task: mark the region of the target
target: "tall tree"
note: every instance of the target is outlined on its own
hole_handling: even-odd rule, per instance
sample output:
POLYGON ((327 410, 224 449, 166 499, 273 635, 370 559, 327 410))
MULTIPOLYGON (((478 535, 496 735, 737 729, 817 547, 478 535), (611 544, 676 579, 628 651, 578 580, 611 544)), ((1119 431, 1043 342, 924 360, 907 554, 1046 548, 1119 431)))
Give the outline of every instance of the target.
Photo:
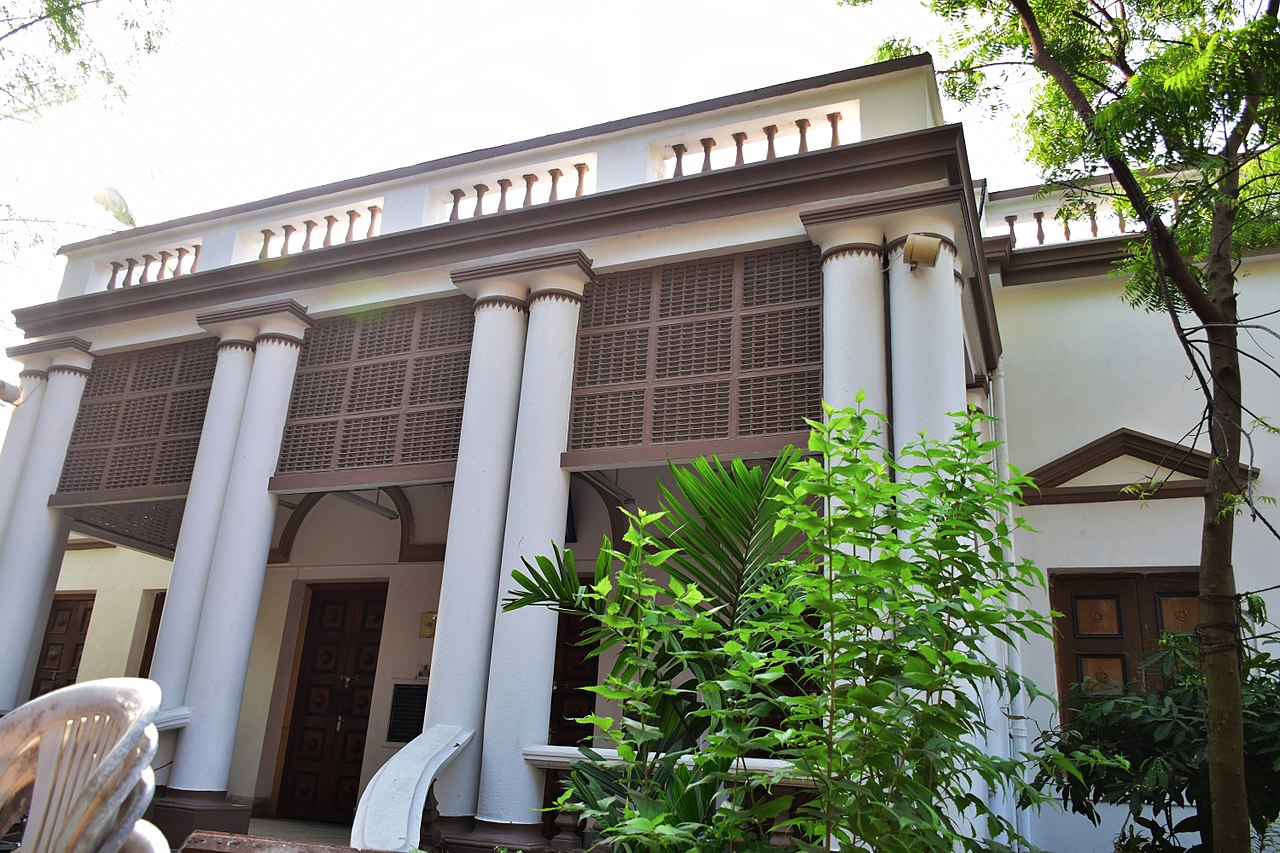
MULTIPOLYGON (((1244 511, 1276 531, 1258 512, 1251 484, 1238 476, 1239 462, 1251 458, 1255 430, 1276 430, 1242 393, 1241 359, 1261 362, 1264 370, 1280 378, 1265 356, 1240 347, 1241 332, 1272 333, 1255 317, 1241 317, 1237 308, 1238 273, 1243 252, 1280 242, 1280 29, 1277 25, 1278 0, 930 0, 926 4, 948 27, 942 46, 944 92, 962 101, 1002 104, 1003 87, 1012 75, 1028 72, 1037 82, 1026 118, 1032 158, 1079 209, 1109 195, 1145 227, 1131 245, 1126 295, 1134 304, 1167 313, 1204 396, 1203 418, 1194 435, 1206 441, 1215 460, 1205 498, 1200 554, 1201 640, 1206 683, 1213 850, 1246 851, 1249 836, 1243 766, 1238 598, 1232 563, 1235 518, 1244 511)), ((880 50, 883 58, 918 50, 906 40, 893 39, 880 50)), ((865 5, 869 0, 840 0, 849 5, 865 5)))
MULTIPOLYGON (((1266 358, 1240 347, 1240 332, 1267 332, 1258 316, 1243 319, 1235 305, 1240 259, 1246 251, 1280 242, 1280 32, 1275 19, 1280 0, 931 0, 927 4, 947 25, 942 90, 962 101, 1001 101, 1002 84, 1026 69, 1038 80, 1026 118, 1032 158, 1078 208, 1110 195, 1144 226, 1144 234, 1131 243, 1126 296, 1135 304, 1167 313, 1204 396, 1203 419, 1194 433, 1206 441, 1215 460, 1204 502, 1201 548, 1201 639, 1207 690, 1208 757, 1213 804, 1212 841, 1214 850, 1248 850, 1240 695, 1238 594, 1231 562, 1236 515, 1246 512, 1276 531, 1258 512, 1251 484, 1238 475, 1240 459, 1251 460, 1255 430, 1276 430, 1245 399, 1240 364, 1266 358)), ((893 39, 881 48, 884 58, 916 50, 908 42, 893 39)), ((864 5, 869 0, 841 0, 848 5, 864 5)))

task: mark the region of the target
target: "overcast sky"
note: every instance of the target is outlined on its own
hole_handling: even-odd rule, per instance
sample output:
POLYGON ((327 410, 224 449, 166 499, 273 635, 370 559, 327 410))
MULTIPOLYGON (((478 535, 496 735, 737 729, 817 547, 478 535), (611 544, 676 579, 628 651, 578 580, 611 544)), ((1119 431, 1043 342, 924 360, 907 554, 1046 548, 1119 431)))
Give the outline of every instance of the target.
MULTIPOLYGON (((161 52, 141 57, 124 78, 129 97, 123 102, 96 94, 28 123, 0 122, 0 196, 27 215, 66 224, 46 228, 48 242, 13 259, 0 258, 0 310, 54 299, 62 266, 56 246, 118 228, 90 199, 95 187, 118 187, 141 225, 337 180, 864 64, 877 43, 889 36, 912 34, 924 42, 937 28, 914 0, 878 0, 869 10, 840 7, 835 0, 697 0, 686 4, 634 3, 612 0, 390 0, 281 2, 277 0, 171 0, 161 52)), ((1036 179, 1013 147, 1009 119, 982 122, 946 104, 947 121, 964 120, 975 177, 988 177, 996 188, 1027 185, 1036 179)), ((17 342, 10 330, 1 344, 17 342)))

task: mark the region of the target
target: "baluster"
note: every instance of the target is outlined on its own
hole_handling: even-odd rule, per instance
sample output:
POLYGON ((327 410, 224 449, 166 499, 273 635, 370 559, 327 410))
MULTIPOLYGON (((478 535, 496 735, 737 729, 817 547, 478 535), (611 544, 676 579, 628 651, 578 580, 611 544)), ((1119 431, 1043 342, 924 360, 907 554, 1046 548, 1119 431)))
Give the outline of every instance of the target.
POLYGON ((575 197, 581 197, 585 191, 585 176, 590 167, 587 163, 578 163, 573 165, 577 173, 577 183, 575 191, 575 197))
POLYGON ((382 210, 379 205, 371 205, 367 208, 370 214, 370 223, 366 235, 366 239, 374 238, 378 220, 382 210))
POLYGON ((808 152, 807 131, 810 125, 810 121, 806 118, 796 119, 795 124, 799 130, 800 138, 798 153, 804 153, 808 152))
POLYGON ((190 269, 190 273, 193 273, 197 272, 202 244, 196 244, 193 249, 193 257, 190 269))
POLYGON ((580 819, 576 813, 571 812, 566 809, 558 811, 554 824, 558 833, 549 841, 549 849, 559 851, 574 851, 582 849, 582 843, 577 834, 577 829, 580 819))
POLYGON ((282 226, 283 234, 283 238, 280 256, 287 256, 291 253, 289 243, 292 235, 296 232, 297 228, 291 224, 286 224, 282 226))
POLYGON ((324 217, 326 224, 326 231, 324 239, 322 243, 322 247, 328 247, 332 245, 332 238, 335 226, 339 221, 338 217, 331 214, 324 217))
POLYGON ((143 255, 142 273, 138 283, 145 284, 150 281, 150 267, 156 260, 155 256, 148 254, 143 255))
POLYGON ((825 116, 830 123, 832 134, 830 147, 834 148, 840 146, 839 129, 839 124, 842 119, 842 113, 838 111, 829 113, 825 116))
POLYGON ((735 142, 736 150, 735 165, 743 165, 745 161, 744 158, 744 146, 745 142, 748 137, 747 133, 743 132, 736 132, 731 135, 735 142))
POLYGON ((127 266, 125 278, 122 286, 126 288, 131 287, 133 284, 132 278, 134 270, 139 262, 133 258, 127 258, 126 261, 127 266))
POLYGON ((676 163, 673 177, 679 177, 683 176, 683 159, 684 155, 687 151, 687 147, 682 143, 678 143, 671 146, 676 158, 676 163))
POLYGON ((473 214, 473 217, 479 217, 483 213, 482 209, 483 199, 489 188, 486 184, 479 183, 473 186, 476 192, 476 202, 473 214))
POLYGON ((166 250, 162 250, 159 254, 159 267, 157 281, 164 280, 169 259, 173 256, 172 253, 166 250))
POLYGON ((498 208, 498 212, 503 212, 507 210, 507 205, 508 193, 512 185, 512 181, 506 178, 502 178, 497 181, 500 191, 500 196, 498 208))
POLYGON ((1090 224, 1091 235, 1095 238, 1098 236, 1098 228, 1096 214, 1096 203, 1088 203, 1087 206, 1090 224))
POLYGON ((456 221, 459 219, 460 207, 460 203, 465 196, 465 192, 460 189, 455 189, 450 191, 453 199, 451 210, 449 217, 449 221, 456 221))
POLYGON ((1126 229, 1126 224, 1123 212, 1116 210, 1116 215, 1120 233, 1125 233, 1126 229))
POLYGON ((708 137, 700 140, 703 150, 703 161, 701 169, 702 172, 707 172, 712 170, 711 159, 711 150, 716 144, 716 139, 708 137))
POLYGON ((177 247, 177 259, 175 263, 174 277, 184 275, 183 269, 183 265, 186 255, 189 254, 189 250, 185 247, 177 247))
POLYGON ((772 160, 776 158, 775 137, 779 128, 775 125, 770 125, 763 128, 767 141, 767 145, 766 160, 772 160))
POLYGON ((1071 238, 1071 233, 1069 217, 1063 214, 1063 233, 1065 242, 1070 242, 1071 238))
POLYGON ((312 247, 311 241, 314 229, 319 226, 315 220, 305 220, 303 224, 305 229, 304 240, 302 251, 309 251, 312 247))
POLYGON ((1043 211, 1037 211, 1032 213, 1037 225, 1036 233, 1038 245, 1043 245, 1045 237, 1043 226, 1043 211))
POLYGON ((263 235, 263 240, 258 259, 261 260, 266 260, 269 255, 270 240, 275 236, 275 232, 270 229, 264 229, 259 232, 263 235))
POLYGON ((522 207, 528 207, 532 206, 533 202, 532 194, 533 190, 533 186, 539 179, 538 175, 530 173, 522 176, 525 183, 525 192, 522 207))
POLYGON ((119 272, 123 267, 123 264, 114 261, 110 263, 112 271, 107 287, 108 290, 112 290, 117 288, 117 279, 119 272))
POLYGON ((1177 220, 1180 210, 1181 194, 1175 194, 1172 196, 1173 214, 1173 219, 1177 220))
POLYGON ((551 168, 548 173, 551 177, 552 183, 549 197, 549 201, 554 201, 558 200, 558 183, 563 174, 561 170, 557 168, 551 168))
POLYGON ((348 227, 344 241, 344 243, 350 243, 355 237, 355 225, 360 216, 360 212, 356 210, 352 209, 345 212, 348 218, 348 227))
POLYGON ((441 816, 438 810, 438 802, 434 793, 434 783, 428 788, 428 796, 423 812, 421 827, 421 844, 423 850, 438 853, 445 850, 443 833, 441 832, 439 824, 441 816))
POLYGON ((1015 224, 1017 217, 1016 215, 1008 215, 1004 217, 1009 229, 1009 235, 1011 239, 1011 246, 1016 247, 1016 241, 1015 224))

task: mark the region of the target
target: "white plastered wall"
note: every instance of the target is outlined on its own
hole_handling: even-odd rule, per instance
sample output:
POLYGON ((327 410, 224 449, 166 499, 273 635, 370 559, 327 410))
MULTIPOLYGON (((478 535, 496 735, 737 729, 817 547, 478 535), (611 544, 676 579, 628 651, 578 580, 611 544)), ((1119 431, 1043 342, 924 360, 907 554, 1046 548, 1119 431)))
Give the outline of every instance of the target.
MULTIPOLYGON (((386 519, 330 495, 318 503, 301 526, 287 564, 269 566, 250 659, 249 673, 238 725, 228 793, 241 802, 271 798, 282 768, 282 745, 287 739, 298 653, 305 617, 306 586, 315 583, 387 581, 388 596, 361 777, 361 787, 402 745, 385 741, 393 683, 415 681, 422 666, 431 660, 432 639, 419 637, 420 614, 437 609, 441 569, 440 563, 399 563, 400 522, 386 519)), ((449 488, 425 486, 407 490, 415 515, 417 542, 442 542, 447 524, 449 488)))
POLYGON ((95 601, 77 679, 81 682, 93 679, 136 675, 156 592, 167 589, 171 567, 170 561, 126 548, 114 546, 87 550, 67 550, 55 589, 60 593, 94 593, 95 601))
MULTIPOLYGON (((1008 429, 1011 462, 1026 473, 1122 426, 1180 443, 1197 421, 1203 401, 1165 315, 1147 313, 1122 303, 1120 281, 1106 277, 1048 285, 1020 286, 997 290, 996 303, 1005 350, 1008 429)), ((1018 535, 1019 556, 1031 557, 1045 572, 1105 570, 1139 571, 1184 569, 1198 565, 1202 501, 1190 498, 1027 507, 1023 514, 1038 532, 1018 535)), ((1083 818, 1046 807, 1032 823, 1033 841, 1048 851, 1109 851, 1124 811, 1110 808, 1101 827, 1094 828, 1083 818)), ((1237 524, 1235 561, 1238 589, 1258 589, 1278 582, 1273 566, 1276 543, 1261 526, 1242 519, 1237 524)), ((1280 262, 1253 261, 1241 286, 1241 315, 1274 309, 1280 298, 1280 262)), ((1280 383, 1248 364, 1243 372, 1246 402, 1272 418, 1280 409, 1280 383)), ((1053 646, 1048 641, 1028 643, 1023 656, 1024 670, 1042 689, 1053 690, 1057 681, 1053 646)), ((1280 440, 1256 437, 1261 494, 1280 494, 1280 440)), ((1055 720, 1049 704, 1042 702, 1032 707, 1031 738, 1055 720)), ((1096 483, 1131 467, 1125 459, 1078 479, 1096 483)), ((1272 616, 1280 616, 1280 600, 1273 591, 1268 597, 1272 616)), ((1047 612, 1047 597, 1040 593, 1029 603, 1047 612)))

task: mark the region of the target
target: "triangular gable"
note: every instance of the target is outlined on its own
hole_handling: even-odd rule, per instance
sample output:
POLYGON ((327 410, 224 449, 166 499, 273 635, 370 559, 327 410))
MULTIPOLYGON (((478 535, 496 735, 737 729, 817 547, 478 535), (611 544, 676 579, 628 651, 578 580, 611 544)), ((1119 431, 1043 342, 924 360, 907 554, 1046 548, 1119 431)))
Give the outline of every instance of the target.
MULTIPOLYGON (((1029 489, 1023 494, 1027 505, 1074 503, 1204 496, 1212 460, 1209 453, 1181 444, 1125 428, 1121 428, 1027 473, 1038 484, 1039 490, 1029 489), (1145 495, 1123 491, 1131 482, 1096 485, 1064 485, 1088 472, 1121 457, 1132 457, 1152 465, 1151 474, 1156 479, 1166 478, 1145 495), (1169 478, 1170 472, 1184 476, 1179 478, 1169 478)), ((1241 482, 1258 477, 1258 469, 1241 464, 1236 474, 1241 482)))

